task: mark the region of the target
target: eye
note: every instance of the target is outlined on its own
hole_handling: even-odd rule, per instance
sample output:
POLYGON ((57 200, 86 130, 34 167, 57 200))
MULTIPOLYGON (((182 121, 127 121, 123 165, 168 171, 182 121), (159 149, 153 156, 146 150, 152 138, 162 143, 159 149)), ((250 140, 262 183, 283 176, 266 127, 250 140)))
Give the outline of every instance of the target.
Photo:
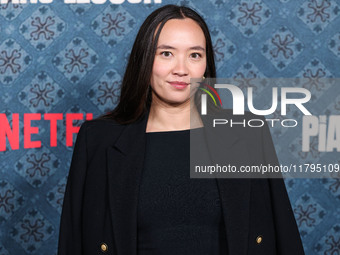
POLYGON ((203 56, 199 53, 195 52, 196 53, 192 53, 190 54, 191 58, 198 59, 202 57, 203 56))
POLYGON ((165 57, 169 57, 173 54, 169 51, 164 51, 160 53, 162 54, 161 55, 165 57))

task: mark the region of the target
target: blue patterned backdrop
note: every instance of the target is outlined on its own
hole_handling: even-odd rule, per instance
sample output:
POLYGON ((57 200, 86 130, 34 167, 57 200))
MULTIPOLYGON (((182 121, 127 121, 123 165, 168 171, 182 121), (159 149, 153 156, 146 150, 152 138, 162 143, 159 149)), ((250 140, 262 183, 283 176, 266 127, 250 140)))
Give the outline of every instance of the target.
MULTIPOLYGON (((340 77, 340 0, 220 0, 186 1, 163 0, 161 4, 132 4, 127 1, 120 5, 100 4, 79 4, 69 5, 57 0, 50 4, 0 4, 0 113, 5 113, 12 126, 12 114, 19 113, 20 135, 20 149, 14 150, 7 144, 7 150, 0 153, 0 255, 56 254, 59 223, 64 190, 73 147, 66 147, 65 113, 93 113, 94 117, 116 106, 120 91, 119 86, 134 38, 141 23, 150 12, 161 5, 173 3, 191 6, 204 16, 211 30, 219 77, 248 78, 265 77, 276 78, 304 77, 314 79, 325 77, 340 77), (38 149, 24 149, 23 113, 64 113, 58 123, 56 148, 50 146, 50 128, 48 120, 33 121, 32 126, 39 126, 39 134, 32 135, 32 140, 41 140, 43 146, 38 149)), ((286 184, 302 238, 306 254, 340 254, 340 178, 325 179, 287 179, 286 184)), ((317 162, 331 159, 339 163, 339 153, 323 154, 314 149, 301 155, 301 133, 286 131, 279 127, 271 130, 280 161, 288 162, 297 156, 309 162, 317 162)), ((340 87, 309 82, 308 88, 314 97, 314 111, 318 114, 340 114, 340 87)), ((261 98, 267 97, 270 91, 258 86, 256 93, 261 98)), ((73 123, 79 126, 81 120, 73 123)))

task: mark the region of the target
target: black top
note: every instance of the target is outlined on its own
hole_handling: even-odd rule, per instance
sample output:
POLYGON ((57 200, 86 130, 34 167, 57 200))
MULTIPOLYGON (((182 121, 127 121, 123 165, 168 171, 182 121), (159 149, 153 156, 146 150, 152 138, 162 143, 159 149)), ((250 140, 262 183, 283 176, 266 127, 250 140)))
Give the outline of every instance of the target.
POLYGON ((226 236, 216 179, 190 179, 189 167, 190 151, 190 130, 183 131, 159 132, 147 133, 146 151, 142 178, 140 188, 138 207, 138 255, 190 254, 201 255, 213 255, 226 254, 226 236))

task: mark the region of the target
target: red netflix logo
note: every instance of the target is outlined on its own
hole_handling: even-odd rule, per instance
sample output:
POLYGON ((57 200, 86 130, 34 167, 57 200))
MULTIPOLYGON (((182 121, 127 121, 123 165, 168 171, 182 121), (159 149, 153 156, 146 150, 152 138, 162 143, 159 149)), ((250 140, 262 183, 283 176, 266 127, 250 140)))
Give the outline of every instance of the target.
MULTIPOLYGON (((12 125, 11 125, 5 113, 0 113, 0 151, 6 151, 6 139, 8 139, 10 146, 12 150, 16 150, 20 148, 19 140, 20 136, 19 113, 12 114, 12 125)), ((32 134, 39 134, 39 126, 32 126, 32 121, 41 121, 42 119, 42 114, 38 113, 23 113, 24 139, 24 149, 37 148, 41 148, 41 141, 37 140, 32 142, 32 134)), ((66 146, 73 146, 73 134, 79 132, 79 126, 74 126, 72 121, 79 120, 84 120, 84 114, 80 113, 65 113, 66 129, 66 146)), ((63 113, 44 113, 43 116, 43 120, 49 121, 50 125, 50 147, 57 147, 57 130, 58 122, 64 119, 63 113)), ((94 114, 90 113, 85 114, 85 119, 89 120, 93 119, 93 115, 94 114)))

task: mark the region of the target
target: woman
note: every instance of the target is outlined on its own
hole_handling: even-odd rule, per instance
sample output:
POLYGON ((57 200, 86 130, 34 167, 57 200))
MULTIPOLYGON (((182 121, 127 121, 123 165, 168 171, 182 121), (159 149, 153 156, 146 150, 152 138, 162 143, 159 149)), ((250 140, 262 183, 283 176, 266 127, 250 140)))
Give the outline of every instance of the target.
MULTIPOLYGON (((87 254, 199 254, 303 254, 302 245, 286 191, 282 180, 254 179, 189 179, 189 129, 194 128, 193 132, 203 132, 204 123, 192 103, 190 88, 195 85, 190 83, 190 78, 215 77, 215 69, 212 44, 208 29, 202 18, 190 8, 167 5, 151 13, 142 25, 135 40, 122 84, 120 102, 112 112, 99 119, 84 123, 80 129, 74 151, 64 200, 59 241, 59 255, 70 254, 74 255, 87 254), (190 115, 197 120, 194 125, 190 125, 190 115)), ((260 163, 262 159, 277 161, 268 129, 264 128, 254 132, 229 133, 230 138, 240 136, 241 143, 255 148, 249 157, 260 163), (264 151, 255 146, 265 147, 264 151)), ((241 151, 242 147, 233 147, 228 156, 241 151)))

